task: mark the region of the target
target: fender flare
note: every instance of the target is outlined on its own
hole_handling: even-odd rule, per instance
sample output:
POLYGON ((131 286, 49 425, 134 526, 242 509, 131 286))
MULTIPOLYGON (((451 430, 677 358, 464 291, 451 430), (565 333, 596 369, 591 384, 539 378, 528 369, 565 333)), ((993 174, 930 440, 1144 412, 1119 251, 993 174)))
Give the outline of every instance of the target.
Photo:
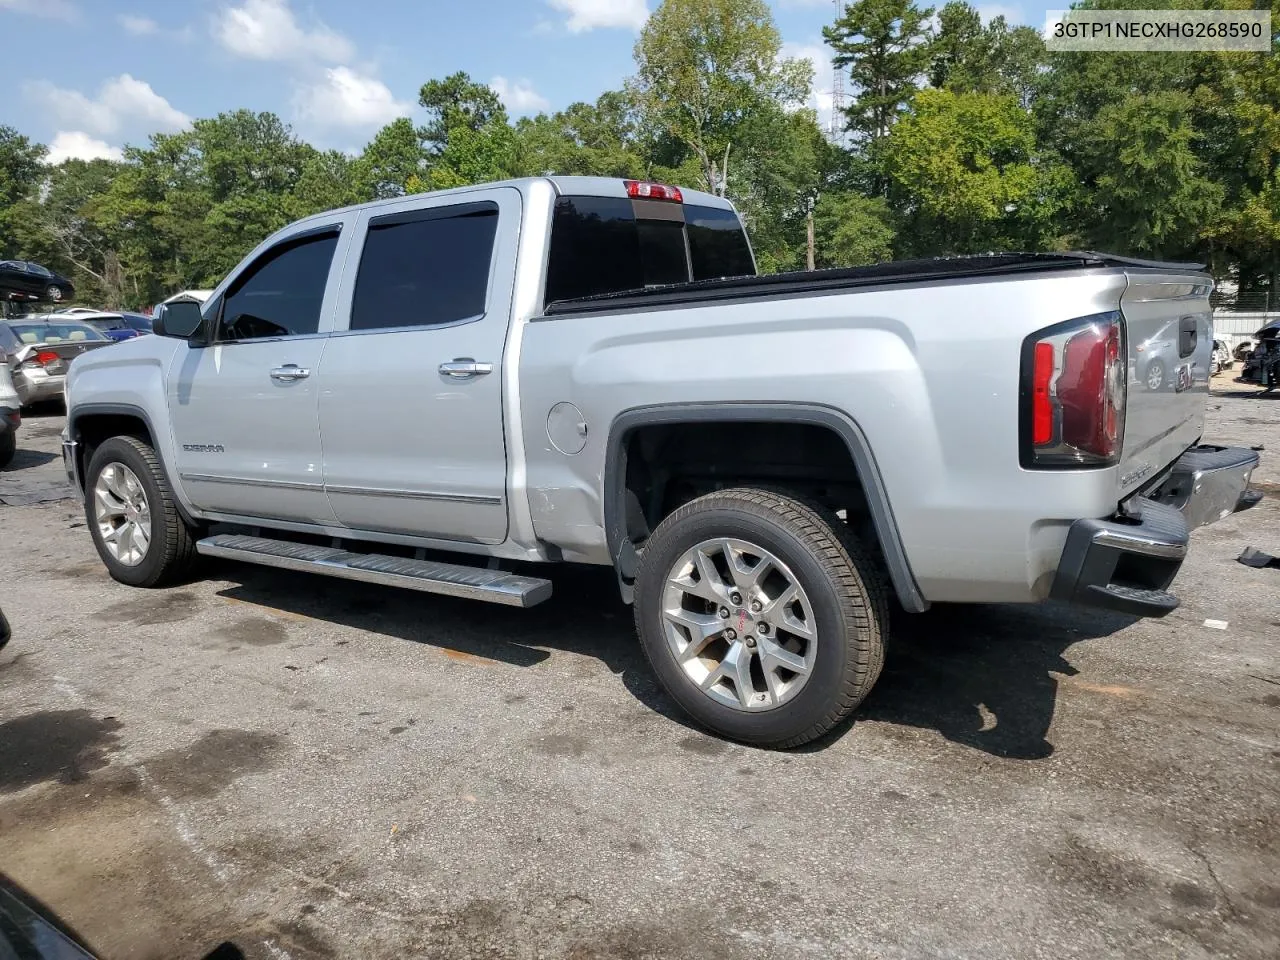
MULTIPOLYGON (((85 416, 100 415, 110 415, 134 417, 142 422, 150 435, 155 453, 169 477, 169 484, 175 495, 175 505, 183 519, 191 526, 197 525, 198 521, 184 501, 182 492, 174 481, 174 477, 160 444, 160 436, 152 419, 145 408, 134 404, 114 402, 90 402, 78 405, 68 412, 68 433, 71 440, 79 444, 78 422, 85 416)), ((89 464, 77 464, 77 474, 83 486, 83 473, 89 464)), ((83 457, 84 450, 78 450, 77 457, 83 457)))
POLYGON ((897 598, 907 612, 923 612, 929 608, 912 573, 887 494, 886 488, 867 438, 855 421, 836 408, 798 403, 714 403, 666 404, 632 408, 619 413, 611 425, 606 448, 603 493, 604 525, 609 550, 625 599, 629 602, 638 560, 635 548, 626 535, 625 513, 626 451, 625 440, 639 426, 720 421, 767 421, 816 425, 833 431, 841 438, 849 452, 866 495, 872 520, 897 598))

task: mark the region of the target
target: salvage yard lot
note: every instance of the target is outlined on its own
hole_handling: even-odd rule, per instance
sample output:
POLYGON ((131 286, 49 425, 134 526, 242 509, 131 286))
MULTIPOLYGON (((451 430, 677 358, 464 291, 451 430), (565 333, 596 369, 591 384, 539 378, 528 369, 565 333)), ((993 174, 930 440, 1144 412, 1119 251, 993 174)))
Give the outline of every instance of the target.
MULTIPOLYGON (((1144 621, 1057 606, 944 608, 905 622, 881 682, 852 722, 806 750, 773 754, 715 740, 686 725, 650 677, 607 570, 558 570, 553 600, 528 612, 232 564, 208 564, 205 579, 172 590, 136 591, 110 581, 93 551, 79 506, 67 500, 0 506, 0 605, 14 625, 14 641, 0 655, 0 869, 45 901, 108 958, 195 958, 227 939, 253 957, 599 957, 1277 957, 1280 944, 1280 569, 1247 569, 1234 559, 1247 544, 1280 555, 1280 404, 1219 378, 1205 434, 1211 441, 1268 447, 1256 479, 1268 494, 1256 509, 1200 531, 1175 586, 1184 604, 1164 621, 1144 621)), ((42 499, 61 481, 57 415, 27 419, 14 467, 0 475, 0 500, 42 499)))

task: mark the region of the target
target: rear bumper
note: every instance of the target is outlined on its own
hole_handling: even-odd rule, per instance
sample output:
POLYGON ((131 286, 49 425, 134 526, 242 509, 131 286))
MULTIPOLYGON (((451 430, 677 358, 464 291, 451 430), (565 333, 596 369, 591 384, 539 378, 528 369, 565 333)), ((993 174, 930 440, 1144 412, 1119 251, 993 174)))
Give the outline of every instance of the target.
POLYGON ((1187 553, 1190 531, 1257 504, 1261 494, 1249 489, 1250 478, 1259 461, 1258 453, 1246 449, 1201 446, 1187 451, 1175 464, 1168 478, 1148 495, 1127 501, 1119 515, 1110 519, 1080 519, 1071 526, 1050 595, 1056 599, 1142 616, 1163 616, 1177 607, 1179 599, 1167 591, 1187 553))

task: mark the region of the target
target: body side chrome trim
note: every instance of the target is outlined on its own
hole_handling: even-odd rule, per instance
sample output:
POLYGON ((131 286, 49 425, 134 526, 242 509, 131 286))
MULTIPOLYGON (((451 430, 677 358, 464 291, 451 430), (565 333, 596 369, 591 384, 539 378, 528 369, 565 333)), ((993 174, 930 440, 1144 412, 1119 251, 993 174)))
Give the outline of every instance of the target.
POLYGON ((315 491, 323 491, 324 487, 322 483, 312 483, 289 481, 281 481, 221 475, 212 475, 192 473, 181 473, 180 478, 184 481, 244 485, 248 486, 315 491))
POLYGON ((357 496, 377 496, 393 498, 414 499, 492 505, 500 505, 504 499, 499 496, 451 494, 427 491, 419 491, 351 486, 338 486, 325 484, 326 493, 357 496))

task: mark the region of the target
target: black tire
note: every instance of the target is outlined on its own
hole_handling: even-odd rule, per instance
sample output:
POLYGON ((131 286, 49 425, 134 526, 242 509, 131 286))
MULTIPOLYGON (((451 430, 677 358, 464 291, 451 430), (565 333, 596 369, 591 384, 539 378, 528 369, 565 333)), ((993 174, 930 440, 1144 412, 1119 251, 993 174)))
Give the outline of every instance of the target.
POLYGON ((100 557, 113 579, 129 585, 148 588, 168 585, 188 579, 198 557, 195 548, 196 531, 187 526, 177 508, 176 499, 156 452, 147 444, 135 437, 119 436, 104 441, 92 454, 84 480, 86 520, 100 557), (151 542, 146 554, 136 565, 125 565, 112 556, 104 544, 94 512, 94 487, 103 469, 110 463, 121 463, 134 473, 143 487, 151 514, 151 542))
POLYGON ((703 496, 677 509, 662 522, 647 541, 637 572, 634 609, 636 627, 645 655, 667 692, 691 717, 716 734, 754 746, 778 748, 796 747, 823 735, 851 713, 868 694, 882 670, 890 608, 883 578, 870 552, 835 515, 818 504, 791 494, 756 488, 735 488, 703 496), (772 552, 790 568, 809 598, 819 631, 813 669, 806 684, 789 700, 762 712, 747 712, 724 705, 701 692, 676 661, 666 639, 661 608, 668 573, 680 557, 699 542, 719 537, 737 537, 772 552))
POLYGON ((0 434, 0 469, 7 467, 11 463, 16 453, 16 432, 11 430, 0 434))
POLYGON ((50 284, 45 291, 45 299, 54 302, 60 302, 63 298, 63 291, 61 287, 56 284, 50 284))
POLYGON ((1160 389, 1165 385, 1166 373, 1163 362, 1159 360, 1153 360, 1147 367, 1145 373, 1144 383, 1148 390, 1156 391, 1160 389), (1154 387, 1152 385, 1153 379, 1157 381, 1154 387))

